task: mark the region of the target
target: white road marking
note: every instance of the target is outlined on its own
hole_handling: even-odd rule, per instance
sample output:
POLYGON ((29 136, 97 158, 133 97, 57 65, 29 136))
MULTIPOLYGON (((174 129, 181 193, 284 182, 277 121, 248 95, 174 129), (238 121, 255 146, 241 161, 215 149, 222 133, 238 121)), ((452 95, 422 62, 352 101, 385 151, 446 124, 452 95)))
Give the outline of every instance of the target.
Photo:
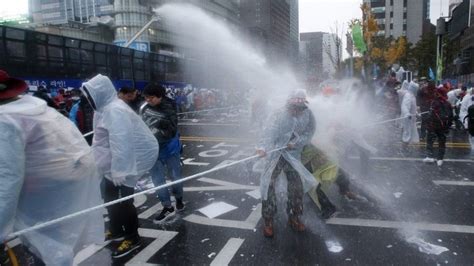
POLYGON ((142 266, 143 265, 157 265, 148 263, 146 262, 178 234, 178 232, 172 231, 166 231, 150 229, 139 228, 139 232, 140 236, 147 238, 154 238, 156 239, 124 265, 142 266))
POLYGON ((251 186, 234 183, 210 178, 203 177, 198 179, 199 181, 214 184, 217 186, 213 186, 191 187, 184 187, 184 191, 188 192, 199 191, 215 191, 236 190, 254 190, 259 187, 257 186, 251 186))
POLYGON ((210 164, 211 163, 199 162, 192 162, 196 159, 194 158, 188 158, 184 160, 183 159, 183 164, 185 165, 189 165, 206 166, 210 164))
POLYGON ((78 265, 102 249, 110 243, 110 241, 107 241, 102 244, 98 245, 97 244, 93 244, 88 246, 82 250, 78 252, 74 258, 73 264, 74 266, 78 265))
POLYGON ((217 255, 210 265, 215 266, 228 265, 237 252, 238 250, 245 240, 246 239, 234 238, 230 238, 226 244, 222 249, 217 255))
POLYGON ((201 152, 198 155, 201 157, 207 158, 211 158, 220 157, 225 155, 230 151, 226 150, 223 150, 215 149, 213 150, 209 150, 201 152))
POLYGON ((153 206, 149 208, 145 211, 139 214, 138 218, 143 219, 148 219, 162 209, 163 207, 161 203, 158 203, 153 206))
POLYGON ((227 124, 209 123, 192 123, 187 122, 183 123, 178 123, 179 126, 237 126, 237 127, 241 125, 239 124, 227 124))
POLYGON ((231 144, 227 144, 224 142, 220 142, 222 143, 219 143, 213 146, 212 149, 216 149, 222 147, 237 147, 240 145, 231 144))
POLYGON ((249 216, 245 221, 230 220, 220 219, 211 219, 203 216, 192 214, 184 218, 186 221, 198 224, 213 226, 242 229, 253 230, 256 226, 261 216, 261 210, 262 206, 260 202, 256 208, 249 216))
POLYGON ((474 186, 474 182, 470 181, 456 181, 438 180, 433 180, 433 184, 434 183, 437 185, 446 185, 463 186, 474 186))
POLYGON ((446 232, 461 233, 465 233, 474 234, 474 226, 463 225, 441 224, 430 223, 408 222, 393 221, 373 220, 368 219, 348 218, 332 218, 326 221, 327 224, 338 225, 356 226, 365 227, 390 228, 409 228, 417 230, 429 231, 446 232))

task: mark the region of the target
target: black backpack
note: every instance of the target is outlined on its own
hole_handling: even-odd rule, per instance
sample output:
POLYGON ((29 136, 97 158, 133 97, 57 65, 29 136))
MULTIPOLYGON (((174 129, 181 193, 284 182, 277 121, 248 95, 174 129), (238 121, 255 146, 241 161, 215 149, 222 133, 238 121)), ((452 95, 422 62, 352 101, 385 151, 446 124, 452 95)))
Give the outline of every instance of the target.
POLYGON ((467 122, 468 126, 467 129, 470 135, 473 136, 474 136, 474 104, 472 104, 468 109, 467 114, 463 121, 465 121, 467 118, 468 124, 467 122))

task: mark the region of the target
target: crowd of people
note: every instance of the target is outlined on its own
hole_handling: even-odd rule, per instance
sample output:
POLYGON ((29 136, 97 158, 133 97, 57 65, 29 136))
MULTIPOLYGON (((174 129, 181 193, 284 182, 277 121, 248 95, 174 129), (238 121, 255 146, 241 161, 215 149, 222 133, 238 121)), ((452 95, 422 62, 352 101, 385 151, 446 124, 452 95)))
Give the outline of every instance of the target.
MULTIPOLYGON (((183 177, 180 160, 182 149, 178 127, 178 113, 187 111, 223 106, 236 96, 210 90, 168 89, 156 83, 149 83, 141 93, 131 88, 121 88, 118 92, 109 78, 100 74, 84 83, 79 90, 50 95, 41 87, 34 96, 24 95, 28 86, 24 81, 9 76, 7 72, 0 70, 0 174, 3 178, 0 193, 0 242, 6 241, 12 232, 100 204, 100 195, 104 202, 111 202, 133 194, 139 178, 148 173, 156 187, 166 184, 166 177, 175 182, 183 177), (94 132, 89 146, 82 135, 90 131, 94 132)), ((303 214, 303 195, 311 193, 315 202, 321 209, 323 218, 330 218, 336 209, 326 195, 324 183, 337 183, 342 195, 351 198, 357 197, 351 192, 348 175, 339 165, 342 160, 329 158, 311 143, 317 127, 315 116, 309 108, 305 90, 296 90, 289 95, 284 106, 269 115, 256 151, 265 163, 260 179, 260 191, 262 198, 263 233, 265 237, 274 237, 273 222, 277 206, 275 186, 281 172, 285 173, 288 181, 288 225, 296 232, 306 231, 301 218, 303 214)), ((436 162, 440 167, 443 163, 447 133, 451 128, 453 120, 457 120, 454 127, 467 129, 473 147, 474 91, 463 86, 452 90, 447 84, 436 87, 433 82, 422 79, 418 82, 399 81, 393 74, 383 86, 381 96, 389 113, 401 121, 402 143, 409 144, 426 139, 426 162, 436 162), (417 130, 416 117, 421 118, 421 132, 417 130), (436 154, 433 145, 436 139, 439 147, 436 154)), ((19 236, 27 249, 49 265, 71 265, 76 251, 86 243, 101 243, 105 231, 106 240, 119 242, 112 254, 113 258, 123 258, 142 245, 138 230, 138 216, 132 198, 107 207, 110 221, 106 232, 101 212, 92 212, 85 216, 61 223, 61 229, 43 228, 34 233, 19 236)), ((183 184, 179 183, 172 186, 158 189, 157 195, 163 207, 153 220, 155 224, 163 223, 185 208, 183 197, 183 184), (175 203, 171 199, 171 193, 175 198, 175 203)), ((344 150, 355 149, 360 151, 361 164, 367 166, 368 156, 374 149, 356 135, 334 134, 334 142, 343 147, 337 156, 342 158, 348 154, 344 150)), ((334 93, 325 90, 325 97, 332 97, 334 93)), ((348 125, 333 125, 340 132, 340 128, 348 125)))

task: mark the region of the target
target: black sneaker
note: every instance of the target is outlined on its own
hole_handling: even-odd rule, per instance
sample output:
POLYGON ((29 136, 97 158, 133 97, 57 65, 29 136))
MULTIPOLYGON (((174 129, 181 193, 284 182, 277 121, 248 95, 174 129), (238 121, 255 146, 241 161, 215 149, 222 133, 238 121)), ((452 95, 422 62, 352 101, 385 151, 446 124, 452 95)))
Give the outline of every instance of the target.
POLYGON ((182 198, 176 198, 176 210, 179 212, 183 211, 185 208, 182 198))
POLYGON ((127 239, 122 241, 118 247, 112 254, 112 258, 116 259, 119 258, 123 257, 129 254, 133 251, 137 249, 141 246, 141 242, 139 238, 135 240, 127 239))
POLYGON ((124 240, 125 239, 124 235, 118 234, 113 234, 109 231, 108 230, 105 234, 105 241, 119 242, 124 240))
POLYGON ((336 212, 336 208, 332 206, 333 207, 330 207, 322 209, 321 213, 321 217, 326 220, 332 217, 336 212))
POLYGON ((155 217, 153 221, 154 224, 160 224, 168 220, 174 216, 176 212, 175 213, 174 207, 170 206, 172 207, 167 208, 163 208, 160 214, 155 217))

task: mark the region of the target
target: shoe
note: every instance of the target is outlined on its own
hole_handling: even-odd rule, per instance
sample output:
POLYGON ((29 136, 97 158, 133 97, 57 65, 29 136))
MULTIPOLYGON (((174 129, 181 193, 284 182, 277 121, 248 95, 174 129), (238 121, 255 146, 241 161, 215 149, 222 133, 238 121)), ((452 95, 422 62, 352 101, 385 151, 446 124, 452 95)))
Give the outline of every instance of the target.
POLYGON ((182 198, 176 198, 176 208, 177 212, 180 212, 184 210, 185 208, 182 198))
POLYGON ((423 159, 423 162, 426 163, 434 163, 435 161, 435 159, 434 158, 426 157, 427 158, 423 159))
POLYGON ((273 227, 273 221, 270 219, 264 219, 264 225, 263 232, 264 236, 268 238, 272 238, 274 236, 273 227))
POLYGON ((115 235, 113 234, 109 231, 108 230, 105 234, 105 241, 119 242, 124 240, 125 238, 123 234, 119 234, 115 235))
POLYGON ((305 226, 300 220, 298 217, 293 217, 289 218, 288 222, 290 226, 294 231, 301 232, 305 231, 305 226))
POLYGON ((437 160, 437 166, 441 167, 443 164, 443 160, 437 160))
POLYGON ((325 208, 321 210, 321 217, 326 220, 331 218, 336 212, 336 208, 333 206, 331 207, 325 208))
POLYGON ((137 249, 141 246, 141 242, 139 238, 135 240, 133 240, 127 239, 122 241, 121 243, 118 247, 112 254, 112 258, 120 258, 125 256, 129 254, 133 251, 137 249))
POLYGON ((160 214, 155 217, 153 221, 154 224, 160 224, 168 220, 174 216, 176 212, 175 213, 174 207, 170 206, 172 207, 167 208, 163 208, 160 214))

